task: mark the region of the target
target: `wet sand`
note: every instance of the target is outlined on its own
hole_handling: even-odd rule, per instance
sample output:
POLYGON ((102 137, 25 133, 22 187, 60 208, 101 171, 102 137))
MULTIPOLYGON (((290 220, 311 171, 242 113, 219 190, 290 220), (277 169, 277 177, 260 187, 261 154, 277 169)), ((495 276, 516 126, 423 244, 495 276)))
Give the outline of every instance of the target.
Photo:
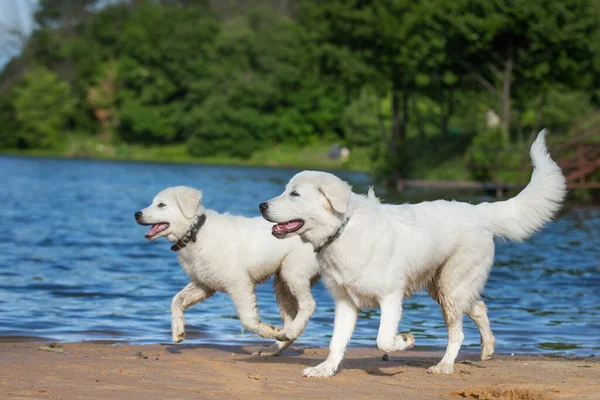
POLYGON ((495 355, 492 361, 480 362, 476 354, 461 354, 453 375, 427 375, 426 368, 438 362, 442 354, 416 351, 392 354, 386 362, 378 349, 350 349, 341 371, 333 378, 301 378, 303 367, 315 365, 327 355, 327 349, 289 349, 283 356, 267 358, 251 355, 253 347, 214 347, 183 345, 113 345, 97 343, 64 344, 39 350, 49 343, 29 342, 2 342, 0 346, 0 399, 187 399, 210 398, 239 399, 330 399, 384 399, 388 398, 419 399, 452 398, 491 399, 600 399, 600 358, 571 359, 536 356, 495 355))

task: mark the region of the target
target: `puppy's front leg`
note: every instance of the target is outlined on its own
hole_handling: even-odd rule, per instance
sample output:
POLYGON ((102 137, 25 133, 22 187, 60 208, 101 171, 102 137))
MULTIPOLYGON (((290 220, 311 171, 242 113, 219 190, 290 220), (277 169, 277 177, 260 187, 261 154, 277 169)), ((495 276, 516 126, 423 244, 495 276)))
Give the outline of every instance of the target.
POLYGON ((274 338, 279 333, 280 329, 260 321, 256 301, 256 297, 254 291, 254 284, 248 282, 244 285, 236 285, 229 293, 236 307, 243 327, 258 334, 264 338, 274 338))
POLYGON ((397 332, 402 313, 402 307, 403 297, 402 292, 396 292, 380 298, 379 301, 381 312, 380 325, 377 338, 377 347, 385 352, 389 352, 406 350, 414 346, 415 341, 413 334, 398 334, 397 332))
POLYGON ((178 343, 184 340, 185 336, 185 320, 184 313, 186 309, 206 299, 214 294, 214 291, 199 285, 193 282, 191 282, 174 297, 171 304, 172 334, 172 339, 174 343, 178 343))
POLYGON ((339 365, 343 359, 345 353, 346 347, 350 340, 357 322, 358 314, 358 309, 354 303, 346 296, 340 297, 336 296, 334 328, 332 338, 329 347, 330 351, 326 360, 317 366, 304 369, 303 374, 306 377, 328 377, 332 376, 337 372, 339 365))

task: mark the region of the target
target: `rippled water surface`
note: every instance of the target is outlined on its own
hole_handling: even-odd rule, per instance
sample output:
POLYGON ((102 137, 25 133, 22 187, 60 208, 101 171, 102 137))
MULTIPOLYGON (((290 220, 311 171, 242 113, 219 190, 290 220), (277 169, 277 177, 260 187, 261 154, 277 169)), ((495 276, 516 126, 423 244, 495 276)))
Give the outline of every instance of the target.
MULTIPOLYGON (((9 157, 0 157, 0 337, 38 337, 64 341, 102 340, 153 343, 170 341, 170 299, 189 282, 166 241, 146 242, 143 229, 134 223, 133 212, 149 204, 153 196, 166 186, 187 185, 203 189, 206 207, 220 211, 249 216, 258 216, 258 203, 279 194, 295 170, 280 169, 63 160, 9 157)), ((484 293, 499 352, 556 353, 586 356, 600 353, 600 209, 577 209, 565 212, 553 223, 523 244, 498 242, 495 265, 484 293)), ((245 344, 263 341, 257 335, 242 330, 235 309, 227 296, 219 294, 187 311, 187 343, 245 344)), ((439 308, 425 293, 407 300, 400 330, 414 332, 419 348, 444 348, 446 332, 439 308)), ((312 290, 319 307, 297 344, 326 347, 332 331, 333 302, 323 286, 319 284, 312 290)), ((379 319, 379 310, 363 310, 351 344, 355 346, 374 346, 379 319)), ((259 306, 262 319, 273 324, 281 324, 270 281, 258 286, 259 306)), ((479 339, 474 323, 465 320, 465 347, 478 347, 479 339)), ((362 174, 339 173, 359 190, 366 189, 368 177, 362 174)))

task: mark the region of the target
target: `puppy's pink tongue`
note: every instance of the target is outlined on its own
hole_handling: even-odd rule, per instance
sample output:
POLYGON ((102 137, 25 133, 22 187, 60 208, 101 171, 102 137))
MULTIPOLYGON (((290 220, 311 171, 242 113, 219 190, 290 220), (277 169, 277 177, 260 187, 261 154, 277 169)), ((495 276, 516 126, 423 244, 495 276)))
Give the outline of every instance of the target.
POLYGON ((298 221, 289 221, 291 222, 281 223, 273 226, 272 228, 272 232, 276 233, 281 234, 293 231, 299 228, 302 224, 302 222, 298 221))
POLYGON ((167 224, 165 223, 161 223, 153 225, 152 225, 151 229, 147 232, 145 236, 148 237, 150 237, 154 236, 163 230, 167 227, 167 224))

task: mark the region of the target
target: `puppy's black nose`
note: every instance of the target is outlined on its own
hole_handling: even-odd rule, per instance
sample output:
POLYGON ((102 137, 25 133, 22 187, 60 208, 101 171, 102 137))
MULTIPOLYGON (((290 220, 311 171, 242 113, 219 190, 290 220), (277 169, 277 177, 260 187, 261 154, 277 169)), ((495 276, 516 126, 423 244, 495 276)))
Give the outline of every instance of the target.
POLYGON ((134 216, 137 221, 140 217, 141 219, 142 213, 143 212, 139 211, 135 213, 134 216))
POLYGON ((264 214, 264 213, 268 208, 268 203, 266 202, 262 202, 264 203, 260 203, 259 208, 261 213, 264 214))

